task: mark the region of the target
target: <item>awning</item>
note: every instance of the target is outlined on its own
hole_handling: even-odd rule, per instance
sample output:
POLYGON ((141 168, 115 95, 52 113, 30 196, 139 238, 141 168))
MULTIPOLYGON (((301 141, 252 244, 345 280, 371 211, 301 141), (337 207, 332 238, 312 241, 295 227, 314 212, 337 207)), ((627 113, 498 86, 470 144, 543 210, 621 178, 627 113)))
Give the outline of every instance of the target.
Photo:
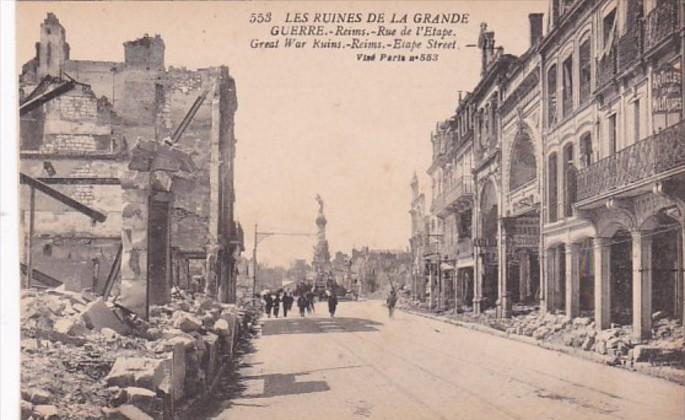
POLYGON ((452 265, 447 263, 441 263, 440 267, 442 269, 440 270, 447 271, 453 270, 456 268, 452 265))

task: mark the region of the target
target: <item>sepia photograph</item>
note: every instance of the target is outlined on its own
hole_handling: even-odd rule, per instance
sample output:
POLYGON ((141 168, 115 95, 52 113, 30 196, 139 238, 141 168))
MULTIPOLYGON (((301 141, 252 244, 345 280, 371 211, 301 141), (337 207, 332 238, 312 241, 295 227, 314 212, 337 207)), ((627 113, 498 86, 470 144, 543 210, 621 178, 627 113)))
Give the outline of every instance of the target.
POLYGON ((372 420, 685 419, 685 165, 685 0, 239 1, 2 1, 2 169, 0 228, 2 343, 1 419, 247 420, 280 419, 372 420))

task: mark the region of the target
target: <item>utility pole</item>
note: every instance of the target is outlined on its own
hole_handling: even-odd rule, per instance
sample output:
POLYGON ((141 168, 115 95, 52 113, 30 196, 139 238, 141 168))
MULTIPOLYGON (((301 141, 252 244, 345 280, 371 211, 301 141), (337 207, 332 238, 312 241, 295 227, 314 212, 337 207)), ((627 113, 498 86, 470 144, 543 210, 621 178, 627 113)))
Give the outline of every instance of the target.
POLYGON ((257 271, 257 224, 255 224, 254 231, 254 235, 253 258, 253 297, 252 295, 253 300, 253 302, 256 297, 256 293, 257 271))

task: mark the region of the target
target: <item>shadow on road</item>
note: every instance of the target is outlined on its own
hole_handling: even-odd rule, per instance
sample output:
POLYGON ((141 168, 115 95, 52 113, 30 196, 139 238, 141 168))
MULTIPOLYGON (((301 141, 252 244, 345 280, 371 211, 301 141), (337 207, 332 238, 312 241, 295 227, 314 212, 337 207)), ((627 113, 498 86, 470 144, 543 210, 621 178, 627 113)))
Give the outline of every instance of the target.
POLYGON ((355 332, 371 332, 378 331, 383 324, 366 319, 342 317, 340 318, 299 318, 263 319, 262 335, 266 336, 284 334, 309 334, 332 333, 355 332))

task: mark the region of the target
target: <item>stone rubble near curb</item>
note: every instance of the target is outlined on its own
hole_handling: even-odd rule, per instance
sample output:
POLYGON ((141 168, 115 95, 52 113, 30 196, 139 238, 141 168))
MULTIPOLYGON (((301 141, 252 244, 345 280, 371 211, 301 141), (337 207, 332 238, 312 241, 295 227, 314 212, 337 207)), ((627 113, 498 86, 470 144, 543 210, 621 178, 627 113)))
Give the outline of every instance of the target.
MULTIPOLYGON (((482 317, 477 320, 469 321, 459 320, 449 316, 435 314, 408 307, 404 305, 401 309, 409 313, 485 333, 529 344, 603 364, 625 368, 680 384, 685 383, 685 370, 669 366, 654 366, 654 362, 662 357, 668 357, 672 360, 682 359, 684 353, 682 328, 671 328, 668 340, 655 345, 644 345, 641 341, 630 338, 630 327, 620 328, 616 327, 598 332, 594 327, 594 321, 586 317, 579 317, 571 321, 563 315, 548 314, 530 314, 526 316, 543 318, 544 322, 523 327, 519 326, 502 329, 500 323, 497 328, 483 323, 493 321, 482 317), (551 338, 562 341, 557 343, 550 341, 551 338)), ((659 331, 660 326, 675 322, 662 317, 655 322, 655 331, 659 331)))
POLYGON ((115 305, 85 294, 50 289, 46 291, 27 290, 22 292, 22 400, 22 418, 96 419, 171 418, 175 408, 206 394, 233 350, 243 327, 245 313, 235 305, 222 304, 202 295, 190 296, 176 289, 171 303, 151 307, 149 322, 125 319, 115 305))

